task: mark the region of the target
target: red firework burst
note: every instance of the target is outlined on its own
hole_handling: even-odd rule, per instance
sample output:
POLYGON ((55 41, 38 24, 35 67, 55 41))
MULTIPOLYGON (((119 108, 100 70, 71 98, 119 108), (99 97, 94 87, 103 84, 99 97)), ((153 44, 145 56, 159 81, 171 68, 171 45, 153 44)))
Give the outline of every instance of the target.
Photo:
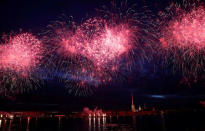
POLYGON ((21 33, 14 36, 10 36, 10 38, 8 39, 4 39, 4 44, 3 42, 0 46, 0 86, 1 84, 0 92, 5 93, 5 95, 12 94, 16 94, 31 90, 31 89, 39 87, 39 78, 36 77, 40 75, 38 75, 34 74, 34 70, 37 71, 37 69, 40 65, 41 64, 42 56, 44 53, 44 49, 39 39, 33 35, 29 33, 21 33))
POLYGON ((185 4, 180 6, 177 6, 177 4, 172 4, 169 9, 168 7, 168 11, 166 14, 166 12, 161 14, 162 20, 166 22, 161 25, 161 34, 160 43, 161 51, 157 52, 163 57, 164 63, 165 64, 172 64, 173 66, 174 72, 178 71, 183 73, 184 78, 193 78, 191 77, 199 78, 199 75, 203 73, 204 71, 204 64, 205 34, 205 8, 199 4, 199 5, 188 3, 185 4))
POLYGON ((116 62, 118 58, 122 55, 127 53, 131 48, 132 44, 131 42, 132 30, 130 30, 128 26, 122 24, 117 26, 111 27, 107 26, 107 25, 104 20, 94 19, 89 19, 78 28, 74 36, 70 39, 65 40, 64 38, 62 41, 62 45, 65 50, 69 55, 72 54, 79 54, 87 58, 93 62, 97 67, 106 67, 107 64, 111 64, 114 60, 116 62))
POLYGON ((205 46, 205 10, 202 6, 195 9, 194 9, 187 13, 184 11, 180 11, 182 14, 177 18, 169 22, 169 24, 167 28, 164 32, 164 36, 161 40, 163 47, 170 48, 174 47, 183 48, 188 48, 195 49, 199 50, 204 48, 205 46))
MULTIPOLYGON (((135 65, 141 65, 145 59, 149 59, 153 52, 151 44, 154 42, 156 37, 154 28, 150 28, 150 25, 155 25, 151 19, 150 13, 145 7, 142 13, 137 14, 135 6, 128 6, 126 2, 112 2, 110 7, 97 10, 96 16, 86 19, 79 25, 74 22, 73 23, 73 19, 68 19, 61 21, 57 21, 49 26, 51 30, 48 32, 48 36, 45 40, 51 41, 48 43, 53 43, 54 50, 58 54, 50 57, 51 61, 55 61, 54 65, 59 68, 56 70, 66 73, 67 77, 61 79, 67 83, 66 87, 71 91, 69 92, 76 92, 79 88, 78 94, 81 89, 84 91, 91 89, 90 85, 94 87, 99 87, 99 85, 104 84, 114 83, 115 80, 122 82, 127 76, 128 72, 130 72, 135 65), (77 86, 73 86, 73 82, 77 82, 77 86), (67 78, 67 81, 63 80, 67 78)), ((47 62, 52 64, 53 66, 53 62, 47 62)))
POLYGON ((0 68, 3 70, 9 70, 18 73, 23 73, 24 75, 31 71, 33 69, 39 64, 42 57, 42 47, 41 43, 36 37, 31 34, 27 33, 22 33, 10 38, 7 42, 7 43, 1 45, 0 48, 0 68))

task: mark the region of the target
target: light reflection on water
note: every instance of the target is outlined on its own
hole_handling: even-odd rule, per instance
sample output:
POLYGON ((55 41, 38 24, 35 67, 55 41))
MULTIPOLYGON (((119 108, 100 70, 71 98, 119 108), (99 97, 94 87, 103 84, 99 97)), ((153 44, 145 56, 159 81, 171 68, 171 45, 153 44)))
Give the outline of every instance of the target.
POLYGON ((108 118, 104 117, 96 117, 98 118, 93 117, 89 117, 88 119, 89 123, 88 126, 89 124, 88 129, 90 131, 96 131, 94 130, 101 131, 105 131, 106 129, 106 119, 108 118), (97 122, 97 127, 96 125, 97 122))
POLYGON ((0 127, 1 129, 2 122, 1 118, 0 121, 0 127))
POLYGON ((38 118, 29 117, 25 118, 3 119, 0 119, 0 130, 3 131, 42 131, 40 130, 47 131, 83 131, 110 131, 108 130, 116 131, 120 130, 125 131, 135 130, 140 131, 148 131, 152 130, 163 131, 167 131, 178 130, 183 131, 187 130, 191 131, 198 130, 204 130, 205 128, 205 119, 204 114, 183 114, 185 115, 179 114, 173 114, 169 115, 159 114, 161 115, 145 116, 138 116, 116 117, 109 117, 111 116, 103 117, 89 117, 81 118, 65 117, 43 118, 40 117, 38 118))

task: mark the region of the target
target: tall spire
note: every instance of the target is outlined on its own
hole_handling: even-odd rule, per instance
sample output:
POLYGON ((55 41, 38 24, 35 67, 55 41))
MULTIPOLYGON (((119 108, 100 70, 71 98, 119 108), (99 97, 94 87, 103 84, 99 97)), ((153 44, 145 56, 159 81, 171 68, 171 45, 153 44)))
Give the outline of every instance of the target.
POLYGON ((132 106, 134 102, 133 101, 133 93, 131 93, 132 101, 132 106))
POLYGON ((136 111, 133 99, 133 93, 131 93, 132 102, 131 109, 132 112, 136 112, 136 111))

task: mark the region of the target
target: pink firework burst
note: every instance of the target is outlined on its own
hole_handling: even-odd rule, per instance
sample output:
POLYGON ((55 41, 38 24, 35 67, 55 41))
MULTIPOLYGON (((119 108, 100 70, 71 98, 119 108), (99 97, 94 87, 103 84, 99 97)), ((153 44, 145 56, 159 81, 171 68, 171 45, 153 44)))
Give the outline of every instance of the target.
POLYGON ((185 11, 178 9, 178 13, 180 12, 181 15, 174 19, 169 22, 168 27, 165 28, 163 33, 163 37, 160 40, 162 44, 163 47, 170 48, 174 47, 181 48, 186 48, 195 49, 199 50, 204 48, 205 46, 205 11, 204 7, 200 6, 200 7, 192 9, 192 10, 186 13, 185 11))
POLYGON ((41 43, 36 37, 29 33, 22 33, 20 34, 15 35, 17 36, 10 37, 10 38, 6 43, 1 45, 0 48, 0 67, 2 70, 6 70, 14 72, 19 73, 22 75, 28 75, 28 73, 34 69, 34 68, 40 64, 40 61, 42 57, 43 51, 41 43))
POLYGON ((122 25, 120 25, 120 26, 108 28, 105 28, 104 32, 98 37, 100 38, 93 39, 91 44, 87 46, 85 51, 84 52, 85 56, 87 56, 94 62, 99 66, 102 65, 106 64, 110 62, 115 61, 122 55, 128 52, 131 47, 130 38, 131 31, 127 28, 122 25))
POLYGON ((79 54, 87 58, 93 62, 97 67, 105 67, 109 64, 114 63, 116 63, 118 59, 119 58, 124 54, 128 53, 129 51, 132 47, 132 37, 133 33, 129 26, 125 24, 121 24, 114 26, 109 26, 104 20, 93 18, 95 19, 89 19, 78 28, 75 33, 71 38, 66 40, 62 38, 62 43, 63 47, 67 53, 68 54, 79 54))
POLYGON ((161 34, 160 43, 161 51, 159 51, 160 54, 163 59, 164 64, 172 64, 174 72, 178 71, 182 73, 183 77, 192 79, 192 77, 199 78, 199 77, 204 71, 204 62, 205 36, 205 9, 199 2, 199 5, 195 5, 198 3, 184 3, 183 5, 177 6, 177 4, 172 4, 169 9, 168 8, 167 13, 162 13, 161 15, 162 21, 161 30, 161 34))
POLYGON ((149 10, 143 7, 143 12, 138 12, 137 7, 138 6, 130 5, 126 2, 112 1, 109 6, 104 6, 101 8, 96 10, 96 15, 86 18, 82 23, 78 24, 68 19, 62 21, 58 21, 48 26, 52 29, 48 32, 49 36, 46 40, 51 41, 48 43, 53 43, 54 51, 58 53, 54 56, 50 57, 55 63, 56 67, 60 67, 58 70, 62 71, 67 74, 67 80, 62 80, 67 83, 66 86, 70 91, 70 93, 76 91, 79 95, 80 90, 85 91, 93 87, 98 87, 103 84, 113 84, 117 81, 122 83, 125 79, 136 65, 141 69, 141 65, 145 62, 143 61, 151 58, 147 56, 152 56, 153 52, 151 44, 154 43, 156 36, 155 23, 151 20, 152 16, 149 10), (72 86, 72 82, 77 83, 77 86, 72 86))

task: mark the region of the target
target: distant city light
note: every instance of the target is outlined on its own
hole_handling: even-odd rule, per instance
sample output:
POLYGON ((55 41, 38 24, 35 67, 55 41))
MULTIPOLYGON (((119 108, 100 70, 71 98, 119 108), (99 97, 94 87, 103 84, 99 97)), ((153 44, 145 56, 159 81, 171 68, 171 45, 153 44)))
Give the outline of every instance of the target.
POLYGON ((162 95, 151 95, 152 98, 159 98, 164 99, 166 97, 162 95))

